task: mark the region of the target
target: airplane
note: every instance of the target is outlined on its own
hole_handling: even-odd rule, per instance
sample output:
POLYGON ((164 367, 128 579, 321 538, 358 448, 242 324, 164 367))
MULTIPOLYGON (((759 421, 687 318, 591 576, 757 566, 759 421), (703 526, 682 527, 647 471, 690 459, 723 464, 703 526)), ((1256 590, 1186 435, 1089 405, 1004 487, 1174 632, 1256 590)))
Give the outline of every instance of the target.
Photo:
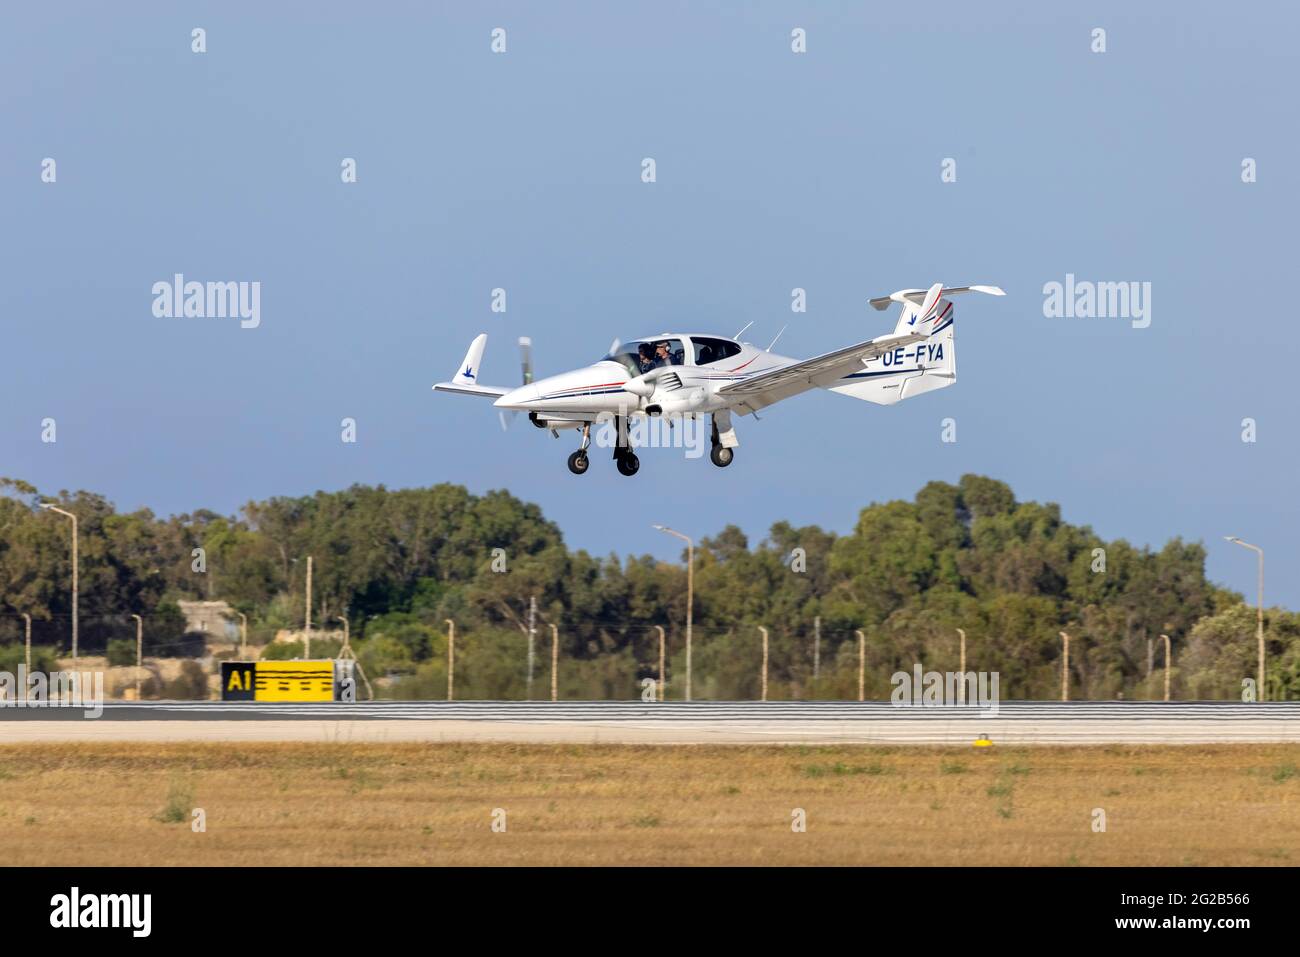
POLYGON ((588 470, 592 423, 613 419, 617 434, 613 456, 620 474, 635 475, 640 467, 627 430, 627 419, 645 416, 711 417, 711 461, 718 467, 730 466, 739 443, 731 415, 752 415, 777 402, 817 387, 885 406, 956 383, 953 296, 974 292, 1004 297, 1001 287, 982 285, 947 287, 938 282, 927 289, 905 289, 868 301, 878 311, 898 302, 902 308, 893 332, 802 361, 771 353, 775 338, 765 351, 737 339, 710 334, 666 333, 622 343, 616 339, 607 356, 587 366, 534 381, 531 365, 531 340, 521 338, 523 381, 516 389, 481 385, 476 381, 488 334, 476 336, 452 381, 434 384, 433 390, 494 399, 494 406, 512 415, 523 410, 534 425, 557 436, 560 429, 580 430, 581 446, 567 458, 569 471, 580 476, 588 470))

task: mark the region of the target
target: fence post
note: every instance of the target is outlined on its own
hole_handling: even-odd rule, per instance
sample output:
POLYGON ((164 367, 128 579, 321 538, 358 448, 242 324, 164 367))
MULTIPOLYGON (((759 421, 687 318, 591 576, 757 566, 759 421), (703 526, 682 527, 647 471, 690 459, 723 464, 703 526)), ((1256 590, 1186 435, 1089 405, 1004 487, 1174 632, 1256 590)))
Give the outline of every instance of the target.
POLYGON ((558 626, 551 622, 550 627, 552 632, 551 667, 551 698, 552 702, 558 701, 557 686, 558 641, 558 626))
POLYGON ((1170 701, 1170 679, 1171 657, 1171 641, 1168 635, 1162 633, 1160 637, 1164 640, 1165 650, 1164 687, 1164 701, 1170 701))
POLYGON ((856 630, 859 641, 859 658, 858 681, 858 698, 859 702, 864 701, 865 649, 865 633, 861 630, 856 630))
POLYGON ((1062 679, 1062 701, 1069 701, 1069 688, 1068 684, 1069 670, 1069 648, 1070 636, 1062 630, 1059 634, 1063 640, 1062 679))
POLYGON ((665 631, 664 626, 656 626, 658 632, 659 640, 658 677, 658 699, 661 703, 664 699, 665 667, 665 631))
POLYGON ((447 699, 449 702, 454 701, 454 665, 455 663, 454 654, 455 625, 453 620, 448 619, 444 621, 448 626, 448 674, 447 699))

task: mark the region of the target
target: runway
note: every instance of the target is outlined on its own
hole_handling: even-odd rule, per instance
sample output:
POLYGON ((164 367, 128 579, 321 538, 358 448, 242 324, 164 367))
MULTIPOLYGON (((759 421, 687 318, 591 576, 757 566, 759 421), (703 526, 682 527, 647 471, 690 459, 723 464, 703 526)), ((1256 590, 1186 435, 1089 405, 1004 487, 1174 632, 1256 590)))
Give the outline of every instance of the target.
POLYGON ((658 744, 781 744, 968 745, 983 735, 999 745, 1179 744, 1300 742, 1300 702, 1003 702, 995 714, 972 707, 897 707, 888 702, 467 702, 378 702, 306 704, 262 704, 247 702, 107 702, 100 717, 89 720, 79 708, 0 707, 0 744, 127 741, 160 742, 242 741, 247 742, 472 742, 658 744))

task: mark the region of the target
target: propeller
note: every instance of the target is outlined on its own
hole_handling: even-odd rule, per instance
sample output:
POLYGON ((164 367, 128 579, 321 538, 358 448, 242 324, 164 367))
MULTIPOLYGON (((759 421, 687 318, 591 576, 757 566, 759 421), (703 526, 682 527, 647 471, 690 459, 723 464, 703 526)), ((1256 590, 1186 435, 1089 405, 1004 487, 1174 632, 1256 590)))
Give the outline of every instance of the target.
POLYGON ((527 337, 521 337, 518 341, 521 352, 521 360, 522 382, 523 385, 531 384, 534 380, 532 364, 532 346, 531 339, 527 337))
MULTIPOLYGON (((530 337, 520 337, 518 341, 521 355, 521 371, 522 385, 530 385, 534 380, 532 361, 532 345, 530 337)), ((512 410, 508 412, 504 411, 499 412, 499 418, 503 431, 507 430, 513 422, 517 414, 517 410, 512 410)))

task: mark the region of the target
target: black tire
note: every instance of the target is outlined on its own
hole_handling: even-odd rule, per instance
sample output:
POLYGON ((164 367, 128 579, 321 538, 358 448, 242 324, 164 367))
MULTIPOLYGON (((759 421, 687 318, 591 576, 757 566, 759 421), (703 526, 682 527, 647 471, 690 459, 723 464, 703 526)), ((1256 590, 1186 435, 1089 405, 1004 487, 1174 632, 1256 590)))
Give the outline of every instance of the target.
POLYGON ((734 454, 733 449, 718 445, 713 445, 711 451, 710 458, 714 465, 721 468, 724 468, 733 462, 734 454))
POLYGON ((589 460, 585 451, 580 450, 571 454, 568 458, 568 468, 573 474, 580 475, 584 474, 588 470, 589 464, 589 460))
POLYGON ((639 459, 633 452, 629 451, 617 459, 616 464, 619 472, 626 476, 632 476, 636 474, 639 469, 639 459))

